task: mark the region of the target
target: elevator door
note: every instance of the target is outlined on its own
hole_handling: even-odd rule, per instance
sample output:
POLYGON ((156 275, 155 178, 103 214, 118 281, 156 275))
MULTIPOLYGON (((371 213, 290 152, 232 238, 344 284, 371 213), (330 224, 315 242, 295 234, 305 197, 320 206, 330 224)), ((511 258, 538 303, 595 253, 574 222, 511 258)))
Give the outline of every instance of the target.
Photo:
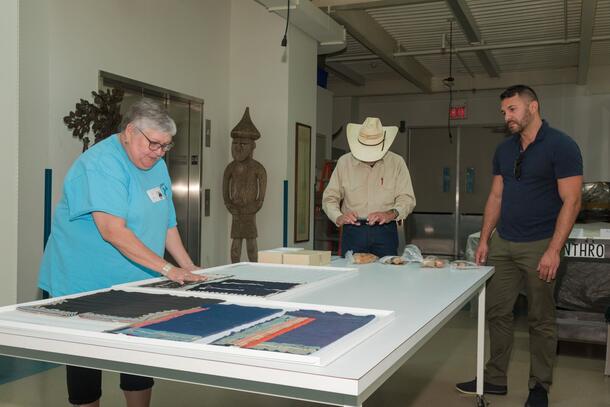
POLYGON ((184 244, 188 252, 195 264, 200 264, 201 226, 201 157, 203 126, 203 114, 202 105, 186 101, 179 101, 170 99, 168 103, 168 109, 171 116, 176 122, 177 128, 177 133, 174 139, 176 146, 166 154, 166 160, 172 182, 172 189, 179 231, 184 244))

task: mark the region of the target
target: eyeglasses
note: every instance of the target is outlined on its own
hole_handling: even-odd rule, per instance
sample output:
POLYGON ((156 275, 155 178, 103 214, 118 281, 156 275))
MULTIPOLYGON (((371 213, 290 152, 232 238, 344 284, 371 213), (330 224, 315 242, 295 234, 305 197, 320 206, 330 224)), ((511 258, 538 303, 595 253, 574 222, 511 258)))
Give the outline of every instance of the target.
POLYGON ((172 149, 175 144, 176 143, 172 142, 164 144, 154 141, 153 141, 147 137, 145 133, 138 127, 135 128, 145 137, 149 144, 149 149, 152 151, 157 151, 162 148, 162 151, 167 152, 172 149))
POLYGON ((522 164, 524 156, 524 152, 520 152, 519 156, 515 159, 514 166, 514 176, 517 181, 519 181, 521 177, 522 173, 522 164))

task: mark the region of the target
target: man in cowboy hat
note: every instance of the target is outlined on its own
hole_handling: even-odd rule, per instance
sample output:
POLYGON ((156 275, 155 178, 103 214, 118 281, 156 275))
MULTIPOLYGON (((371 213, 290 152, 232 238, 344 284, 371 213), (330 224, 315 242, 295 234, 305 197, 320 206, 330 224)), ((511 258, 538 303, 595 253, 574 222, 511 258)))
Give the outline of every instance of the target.
POLYGON ((403 157, 388 151, 398 132, 398 128, 394 126, 383 127, 379 118, 369 118, 361 125, 351 123, 347 125, 347 137, 351 152, 339 158, 328 185, 323 194, 322 208, 332 222, 343 228, 342 239, 342 252, 352 251, 372 253, 380 257, 397 254, 398 240, 396 221, 404 219, 411 213, 416 203, 409 172, 403 157))

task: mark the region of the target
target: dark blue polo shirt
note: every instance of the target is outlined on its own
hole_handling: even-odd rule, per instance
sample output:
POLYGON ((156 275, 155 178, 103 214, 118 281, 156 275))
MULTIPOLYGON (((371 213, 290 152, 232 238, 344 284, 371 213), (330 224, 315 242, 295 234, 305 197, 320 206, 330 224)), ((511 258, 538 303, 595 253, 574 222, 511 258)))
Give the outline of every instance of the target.
POLYGON ((557 180, 566 177, 583 175, 582 157, 578 146, 573 139, 550 126, 544 121, 535 139, 525 151, 521 152, 520 134, 515 134, 505 140, 497 147, 493 161, 493 174, 503 176, 503 188, 500 218, 497 227, 497 231, 503 239, 516 242, 525 242, 546 239, 553 235, 557 218, 562 205, 562 201, 558 192, 557 180), (516 161, 522 152, 519 179, 515 178, 515 169, 516 161))

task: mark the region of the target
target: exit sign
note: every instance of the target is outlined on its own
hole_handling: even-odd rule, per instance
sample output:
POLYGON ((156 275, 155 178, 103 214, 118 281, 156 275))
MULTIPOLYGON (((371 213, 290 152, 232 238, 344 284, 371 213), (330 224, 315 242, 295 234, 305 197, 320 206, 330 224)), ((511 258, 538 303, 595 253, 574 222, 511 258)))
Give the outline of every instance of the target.
POLYGON ((456 106, 453 106, 449 108, 449 118, 452 120, 459 120, 466 119, 467 117, 467 112, 466 105, 460 105, 456 106))

